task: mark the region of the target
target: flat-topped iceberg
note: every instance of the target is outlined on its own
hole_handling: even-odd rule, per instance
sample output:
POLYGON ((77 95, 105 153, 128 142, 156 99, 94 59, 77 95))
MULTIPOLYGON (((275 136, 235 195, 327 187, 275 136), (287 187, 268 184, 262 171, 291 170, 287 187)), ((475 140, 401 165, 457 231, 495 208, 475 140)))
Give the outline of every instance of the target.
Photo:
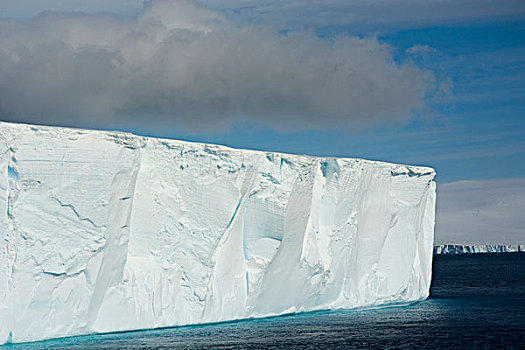
POLYGON ((365 307, 422 300, 428 296, 430 284, 435 212, 434 169, 347 158, 325 158, 234 149, 222 146, 143 137, 124 133, 0 123, 0 343, 29 341, 83 334, 193 324, 325 309, 365 307))
POLYGON ((440 245, 434 246, 434 254, 453 254, 476 253, 496 253, 519 252, 525 252, 525 245, 514 244, 506 245, 490 245, 486 244, 482 245, 473 245, 451 244, 446 245, 440 245))

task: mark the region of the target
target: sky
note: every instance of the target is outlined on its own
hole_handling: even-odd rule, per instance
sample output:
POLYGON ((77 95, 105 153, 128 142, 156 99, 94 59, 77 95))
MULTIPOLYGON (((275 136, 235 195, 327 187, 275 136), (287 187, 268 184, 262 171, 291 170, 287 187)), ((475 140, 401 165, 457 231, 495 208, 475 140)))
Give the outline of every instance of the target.
POLYGON ((198 2, 179 0, 91 0, 0 0, 0 119, 6 121, 128 131, 143 135, 223 144, 234 147, 324 156, 355 157, 434 167, 437 171, 438 203, 436 243, 525 243, 525 223, 520 214, 525 211, 524 181, 525 163, 525 1, 450 1, 278 0, 203 0, 198 2))

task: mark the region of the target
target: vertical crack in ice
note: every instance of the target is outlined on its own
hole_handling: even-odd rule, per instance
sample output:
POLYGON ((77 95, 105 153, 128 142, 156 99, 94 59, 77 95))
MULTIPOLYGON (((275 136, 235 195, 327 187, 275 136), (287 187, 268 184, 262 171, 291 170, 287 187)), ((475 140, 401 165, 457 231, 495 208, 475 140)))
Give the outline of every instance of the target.
POLYGON ((237 205, 231 218, 225 229, 225 232, 229 229, 232 223, 236 217, 238 210, 241 205, 244 201, 244 194, 243 194, 237 205))
MULTIPOLYGON (((237 259, 241 266, 236 265, 237 269, 244 269, 243 274, 247 277, 246 258, 244 252, 244 237, 242 226, 240 234, 235 226, 237 221, 242 219, 242 215, 250 189, 253 188, 257 174, 251 166, 246 171, 240 190, 240 197, 233 214, 218 243, 214 248, 211 260, 213 265, 211 276, 208 282, 205 299, 206 300, 204 308, 202 312, 202 317, 206 318, 213 312, 213 308, 219 308, 222 315, 224 306, 222 299, 222 295, 217 295, 213 293, 217 284, 223 284, 233 282, 233 288, 235 291, 236 276, 232 276, 231 266, 227 266, 228 262, 222 261, 220 257, 238 253, 242 256, 234 255, 227 259, 237 259), (230 253, 225 255, 223 250, 229 248, 233 250, 230 253), (233 281, 226 281, 225 276, 233 281), (236 248, 237 243, 241 247, 236 248)), ((243 278, 246 284, 245 293, 245 298, 247 299, 249 290, 247 278, 243 278)))
POLYGON ((284 310, 288 312, 293 312, 290 306, 294 305, 295 301, 301 298, 301 291, 295 287, 304 283, 307 272, 301 265, 302 250, 305 234, 310 218, 314 183, 316 171, 315 165, 311 165, 307 168, 298 169, 298 173, 288 198, 285 211, 284 232, 280 246, 265 270, 262 278, 260 287, 254 303, 254 309, 256 313, 265 314, 272 314, 284 310))
POLYGON ((12 287, 14 284, 14 270, 17 257, 16 242, 16 224, 15 220, 16 216, 16 208, 18 196, 20 191, 19 174, 17 161, 14 155, 16 151, 11 147, 9 150, 9 163, 7 171, 8 175, 8 183, 7 190, 8 188, 7 201, 7 223, 8 229, 7 236, 8 280, 8 285, 12 287))
MULTIPOLYGON (((5 146, 3 154, 1 156, 4 168, 3 167, 5 181, 3 185, 5 192, 3 193, 5 206, 4 218, 2 218, 4 229, 0 231, 3 235, 2 240, 0 256, 0 267, 2 270, 0 273, 0 309, 5 306, 9 307, 9 302, 8 298, 11 292, 15 287, 15 267, 18 255, 16 215, 17 210, 18 198, 20 192, 21 186, 19 182, 20 178, 18 163, 16 156, 19 146, 24 138, 27 126, 21 126, 16 128, 10 129, 0 128, 0 136, 5 146)), ((0 335, 2 337, 1 320, 0 316, 0 335)))
MULTIPOLYGON (((417 205, 417 231, 415 239, 416 243, 416 252, 413 264, 413 271, 417 270, 416 269, 417 262, 419 262, 421 271, 423 273, 415 274, 420 276, 419 280, 424 279, 425 294, 428 296, 432 273, 432 265, 434 236, 433 238, 435 216, 436 196, 435 183, 432 178, 432 173, 430 174, 431 178, 426 184, 420 199, 417 205), (425 240, 424 236, 426 232, 425 224, 429 223, 428 216, 432 217, 431 223, 432 227, 431 228, 432 236, 429 245, 425 240), (427 213, 430 204, 431 210, 427 213), (424 258, 428 256, 429 260, 424 258)), ((421 282, 419 281, 418 289, 421 289, 421 282)))
POLYGON ((142 140, 138 138, 139 146, 135 148, 127 147, 136 153, 131 169, 125 169, 116 173, 111 184, 111 196, 112 202, 110 205, 110 224, 106 232, 107 236, 106 243, 102 252, 102 261, 93 287, 93 291, 88 311, 87 324, 87 330, 94 330, 95 325, 106 295, 110 288, 116 286, 121 282, 127 259, 132 207, 134 201, 136 184, 141 165, 142 140), (124 195, 132 199, 124 201, 120 200, 123 189, 117 185, 122 182, 122 177, 129 173, 131 174, 126 191, 124 195), (126 221, 123 226, 120 221, 124 215, 126 221))

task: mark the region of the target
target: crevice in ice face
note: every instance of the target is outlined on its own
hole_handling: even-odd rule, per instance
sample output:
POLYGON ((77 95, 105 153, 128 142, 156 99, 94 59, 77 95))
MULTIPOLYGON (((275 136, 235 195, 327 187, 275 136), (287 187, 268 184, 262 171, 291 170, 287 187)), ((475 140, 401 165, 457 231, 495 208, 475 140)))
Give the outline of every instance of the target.
POLYGON ((40 266, 42 274, 49 275, 55 277, 75 277, 79 275, 84 272, 84 268, 79 271, 73 273, 61 272, 55 272, 46 270, 41 266, 40 266))
POLYGON ((8 173, 8 179, 7 210, 7 218, 8 234, 7 238, 8 244, 7 243, 8 282, 10 286, 14 285, 13 278, 14 280, 14 270, 17 257, 16 242, 16 224, 15 220, 16 216, 16 205, 20 190, 20 186, 19 179, 20 179, 17 161, 14 155, 15 150, 12 146, 9 150, 10 155, 10 159, 7 171, 8 173))
POLYGON ((281 243, 272 259, 265 269, 259 285, 258 291, 254 296, 253 306, 255 314, 273 314, 295 310, 292 306, 304 296, 304 291, 297 287, 309 285, 309 268, 305 268, 301 263, 302 249, 306 231, 311 218, 311 208, 313 197, 313 188, 317 166, 312 164, 306 169, 298 173, 289 195, 284 216, 284 232, 281 243))
POLYGON ((251 167, 246 170, 239 193, 240 197, 233 214, 220 240, 213 251, 212 260, 213 267, 204 298, 205 302, 205 306, 202 312, 202 317, 211 320, 216 320, 213 315, 219 314, 225 315, 229 318, 236 317, 240 317, 238 306, 245 304, 248 297, 248 289, 246 276, 247 272, 246 261, 246 257, 244 253, 243 223, 246 200, 255 181, 256 177, 256 171, 251 167))
POLYGON ((99 227, 89 218, 81 216, 75 207, 71 204, 66 204, 64 203, 59 199, 55 197, 53 198, 58 202, 60 206, 69 208, 76 216, 79 220, 84 221, 89 223, 95 228, 99 227))
POLYGON ((110 133, 105 136, 109 139, 109 140, 115 143, 124 147, 132 150, 136 150, 142 147, 143 147, 143 142, 144 144, 143 138, 122 133, 110 133))
MULTIPOLYGON (((9 296, 12 290, 16 287, 15 270, 19 252, 17 222, 17 213, 18 197, 23 185, 20 181, 20 177, 18 164, 16 156, 19 146, 27 129, 27 126, 18 126, 16 128, 2 127, 6 124, 0 123, 0 139, 2 143, 0 158, 2 165, 1 173, 2 182, 0 185, 2 191, 0 200, 2 209, 2 216, 0 219, 0 265, 0 309, 10 306, 9 296)), ((0 312, 0 338, 4 336, 2 328, 2 312, 0 312)))
POLYGON ((243 194, 235 209, 233 214, 228 224, 225 229, 225 233, 227 231, 235 219, 237 215, 239 208, 244 201, 244 199, 245 195, 243 194))
POLYGON ((17 171, 11 166, 8 166, 8 179, 9 181, 13 181, 18 182, 19 180, 19 175, 17 171))
POLYGON ((196 290, 194 288, 193 293, 193 295, 201 302, 205 302, 205 298, 204 298, 199 295, 198 294, 196 290))
POLYGON ((261 173, 261 176, 265 178, 269 181, 274 184, 280 184, 280 181, 278 180, 270 174, 268 173, 261 173))
POLYGON ((391 176, 399 176, 418 177, 429 176, 433 174, 433 172, 426 172, 422 173, 418 172, 414 172, 410 167, 404 167, 401 171, 397 171, 391 170, 391 176))
POLYGON ((320 162, 320 166, 323 176, 323 177, 328 178, 332 177, 336 174, 338 175, 340 172, 340 168, 338 163, 336 159, 331 159, 324 161, 320 162))
MULTIPOLYGON (((417 224, 417 228, 415 240, 419 242, 416 251, 413 264, 413 269, 415 269, 418 265, 421 270, 417 275, 421 277, 418 281, 419 287, 423 284, 423 286, 430 285, 432 270, 432 261, 431 259, 429 264, 423 257, 429 254, 432 259, 432 253, 425 251, 429 248, 423 243, 426 243, 423 236, 426 232, 425 227, 425 218, 429 216, 434 217, 435 209, 435 187, 431 179, 425 187, 417 206, 416 216, 417 224), (430 208, 428 207, 429 199, 431 203, 431 213, 426 213, 430 208)), ((432 241, 431 245, 433 245, 433 236, 432 241)), ((428 290, 424 293, 428 294, 428 290)), ((433 223, 432 225, 432 232, 433 230, 433 223)))
POLYGON ((105 298, 108 291, 118 285, 122 281, 128 256, 129 233, 131 224, 131 216, 137 180, 141 168, 142 158, 140 147, 135 153, 133 163, 128 169, 117 172, 114 176, 111 186, 111 193, 110 198, 114 199, 110 205, 110 214, 109 225, 106 232, 107 238, 102 254, 101 262, 97 272, 87 316, 87 325, 88 329, 96 329, 99 318, 99 314, 104 307, 105 298), (125 197, 129 197, 131 200, 120 200, 125 197))

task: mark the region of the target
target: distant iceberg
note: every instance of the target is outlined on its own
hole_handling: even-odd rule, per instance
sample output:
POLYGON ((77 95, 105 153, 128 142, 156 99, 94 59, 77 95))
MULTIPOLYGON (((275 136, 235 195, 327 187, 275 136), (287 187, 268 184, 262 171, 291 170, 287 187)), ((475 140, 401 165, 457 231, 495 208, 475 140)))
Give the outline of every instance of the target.
POLYGON ((434 254, 453 254, 476 253, 494 253, 517 252, 525 252, 525 245, 514 244, 510 245, 463 245, 454 244, 450 245, 440 245, 434 246, 433 250, 434 254))
POLYGON ((410 302, 425 299, 430 292, 436 192, 433 169, 348 158, 327 158, 233 149, 222 146, 144 137, 123 133, 0 123, 0 343, 32 341, 66 336, 214 322, 324 309, 351 308, 410 302))

